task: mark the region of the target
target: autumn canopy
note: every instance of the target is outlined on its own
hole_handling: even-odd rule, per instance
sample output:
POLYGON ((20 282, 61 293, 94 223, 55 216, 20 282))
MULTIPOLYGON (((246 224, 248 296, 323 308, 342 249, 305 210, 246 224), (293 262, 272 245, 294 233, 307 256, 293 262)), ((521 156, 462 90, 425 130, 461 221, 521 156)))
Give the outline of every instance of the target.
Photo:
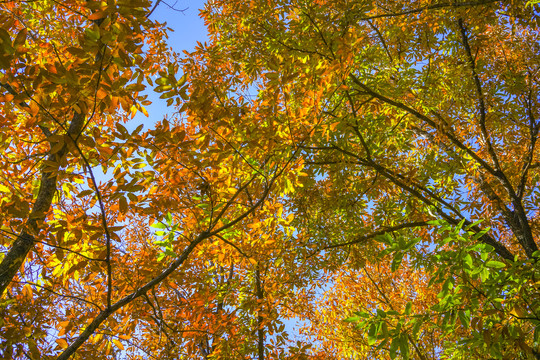
POLYGON ((141 0, 4 1, 0 1, 0 357, 4 359, 460 359, 540 359, 540 206, 540 80, 540 9, 537 1, 509 0, 211 0, 201 12, 211 38, 190 53, 169 47, 167 26, 153 12, 165 2, 141 0), (161 119, 146 110, 152 90, 168 103, 168 115, 161 119), (132 125, 136 113, 148 116, 150 127, 132 125))

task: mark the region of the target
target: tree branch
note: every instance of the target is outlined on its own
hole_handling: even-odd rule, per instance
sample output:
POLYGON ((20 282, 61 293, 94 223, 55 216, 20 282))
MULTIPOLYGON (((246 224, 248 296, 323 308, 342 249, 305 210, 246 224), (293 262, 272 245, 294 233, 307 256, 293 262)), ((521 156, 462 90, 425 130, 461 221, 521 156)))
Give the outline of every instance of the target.
MULTIPOLYGON (((367 234, 366 235, 358 236, 354 239, 350 241, 343 243, 329 245, 315 251, 318 252, 325 250, 330 249, 358 244, 371 239, 375 238, 376 236, 383 235, 387 233, 393 232, 409 228, 414 228, 421 227, 429 225, 427 221, 417 221, 415 222, 403 223, 395 226, 387 227, 378 230, 367 234)), ((316 253, 314 253, 308 256, 311 257, 316 253)))
MULTIPOLYGON (((37 197, 31 212, 28 217, 25 226, 0 264, 0 296, 3 294, 7 287, 22 265, 29 251, 34 247, 35 241, 35 237, 39 232, 39 224, 44 221, 47 214, 51 206, 53 197, 57 189, 57 173, 61 162, 68 152, 67 144, 64 144, 58 153, 49 154, 47 161, 47 166, 42 170, 41 177, 40 186, 37 197)), ((81 130, 84 122, 84 115, 75 112, 72 118, 71 123, 66 133, 70 136, 77 136, 81 130)))
POLYGON ((365 21, 373 19, 395 17, 413 14, 419 13, 423 12, 427 10, 432 10, 448 8, 471 7, 490 4, 502 1, 500 0, 482 0, 484 1, 462 2, 463 3, 455 2, 447 2, 436 4, 423 6, 423 7, 416 8, 390 14, 382 14, 363 17, 356 20, 360 21, 365 21))

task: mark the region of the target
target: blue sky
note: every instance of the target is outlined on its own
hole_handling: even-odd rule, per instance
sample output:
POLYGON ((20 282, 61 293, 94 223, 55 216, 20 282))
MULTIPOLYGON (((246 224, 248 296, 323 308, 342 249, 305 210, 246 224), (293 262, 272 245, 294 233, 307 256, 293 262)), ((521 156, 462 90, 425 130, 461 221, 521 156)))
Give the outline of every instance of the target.
MULTIPOLYGON (((204 6, 205 1, 201 0, 181 0, 175 1, 167 0, 167 2, 162 1, 151 15, 151 19, 161 22, 166 22, 168 27, 175 30, 169 34, 168 44, 176 52, 180 54, 185 50, 189 51, 193 50, 198 41, 202 43, 208 40, 207 32, 203 21, 199 16, 199 12, 204 6)), ((167 108, 165 100, 159 98, 159 94, 152 92, 152 87, 148 87, 146 93, 153 104, 146 106, 149 116, 147 119, 142 113, 137 113, 136 117, 127 125, 128 129, 135 129, 139 124, 143 123, 146 129, 152 128, 154 123, 163 119, 163 116, 174 111, 174 107, 167 108)))
POLYGON ((166 21, 168 26, 176 31, 170 35, 170 43, 173 48, 178 51, 185 50, 192 50, 196 44, 196 41, 206 41, 207 35, 203 20, 199 16, 199 10, 204 7, 205 1, 199 0, 179 0, 175 2, 168 1, 167 3, 161 2, 151 16, 151 19, 159 21, 166 21), (177 11, 170 8, 172 8, 184 11, 177 11))

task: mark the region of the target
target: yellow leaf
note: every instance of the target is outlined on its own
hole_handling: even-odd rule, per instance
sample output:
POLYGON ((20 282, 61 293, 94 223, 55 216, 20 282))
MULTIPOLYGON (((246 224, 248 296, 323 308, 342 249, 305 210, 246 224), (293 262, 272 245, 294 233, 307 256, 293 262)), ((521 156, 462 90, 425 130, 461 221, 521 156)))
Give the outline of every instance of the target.
POLYGON ((119 340, 115 339, 112 340, 112 341, 120 350, 124 350, 124 348, 122 344, 119 340))
MULTIPOLYGON (((102 334, 98 334, 94 336, 93 341, 94 343, 98 343, 103 337, 103 335, 102 334)), ((103 346, 105 343, 102 344, 102 345, 103 346)))
POLYGON ((149 115, 146 109, 142 106, 141 105, 140 109, 145 116, 148 117, 149 117, 149 115))

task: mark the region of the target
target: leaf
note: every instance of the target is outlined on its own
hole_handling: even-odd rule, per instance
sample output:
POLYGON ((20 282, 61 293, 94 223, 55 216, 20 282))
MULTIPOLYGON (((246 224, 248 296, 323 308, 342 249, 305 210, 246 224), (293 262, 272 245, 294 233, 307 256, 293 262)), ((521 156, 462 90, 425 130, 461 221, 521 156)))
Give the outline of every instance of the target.
POLYGON ((407 315, 410 315, 412 307, 412 303, 410 301, 408 302, 407 302, 404 313, 407 315))
POLYGON ((77 196, 78 198, 82 198, 86 196, 90 195, 94 193, 94 190, 90 189, 86 189, 88 190, 84 190, 78 193, 77 196))
POLYGON ((58 339, 55 340, 55 341, 62 349, 66 349, 68 346, 68 344, 66 340, 62 338, 58 339))
POLYGON ((13 53, 13 49, 10 35, 4 28, 0 27, 0 50, 1 48, 3 53, 11 54, 13 53))
POLYGON ((187 74, 184 74, 177 83, 176 86, 179 87, 183 87, 187 80, 187 74))
POLYGON ((390 357, 391 359, 395 359, 397 356, 397 350, 399 349, 400 343, 400 338, 398 337, 394 337, 392 340, 389 351, 390 357))
POLYGON ((62 249, 60 248, 56 248, 55 250, 55 254, 58 260, 62 261, 64 258, 64 253, 62 249))
POLYGON ((41 358, 41 354, 39 349, 36 344, 35 341, 31 340, 28 343, 28 345, 30 350, 30 354, 31 354, 33 359, 37 359, 41 358))
POLYGON ((128 204, 126 198, 123 196, 122 195, 119 199, 119 208, 122 213, 127 213, 128 209, 128 204))
POLYGON ((404 253, 400 251, 395 253, 393 259, 391 267, 392 272, 393 272, 397 271, 402 261, 404 254, 404 253))
POLYGON ((116 339, 112 339, 112 342, 117 346, 119 350, 124 350, 124 346, 123 345, 120 341, 116 339))
POLYGON ((466 316, 464 311, 458 311, 458 315, 462 325, 466 330, 469 326, 469 318, 466 316))
POLYGON ((463 260, 466 265, 470 268, 472 268, 473 264, 472 258, 470 254, 467 253, 464 257, 463 260))
POLYGON ((376 344, 378 340, 377 337, 377 325, 374 323, 372 323, 369 328, 368 333, 368 340, 367 338, 368 345, 372 346, 372 345, 376 344))
POLYGON ((491 260, 486 263, 486 266, 489 267, 497 269, 501 269, 506 267, 506 263, 505 265, 503 262, 491 260))
POLYGON ((145 109, 142 105, 140 108, 140 109, 143 114, 147 117, 149 117, 149 115, 146 109, 146 107, 145 109))
POLYGON ((167 229, 167 225, 162 223, 156 222, 151 225, 151 227, 158 229, 167 229))
POLYGON ((28 31, 27 32, 27 28, 22 28, 18 33, 13 43, 13 47, 16 48, 25 44, 28 31))
POLYGON ((405 360, 409 359, 409 345, 407 335, 404 333, 402 333, 399 338, 399 343, 400 353, 403 359, 405 360))
POLYGON ((97 41, 100 37, 100 34, 99 30, 95 30, 90 28, 87 28, 85 31, 85 33, 89 39, 93 41, 97 41))
POLYGON ((105 11, 98 11, 93 13, 87 18, 90 20, 98 20, 103 18, 107 15, 105 11))

